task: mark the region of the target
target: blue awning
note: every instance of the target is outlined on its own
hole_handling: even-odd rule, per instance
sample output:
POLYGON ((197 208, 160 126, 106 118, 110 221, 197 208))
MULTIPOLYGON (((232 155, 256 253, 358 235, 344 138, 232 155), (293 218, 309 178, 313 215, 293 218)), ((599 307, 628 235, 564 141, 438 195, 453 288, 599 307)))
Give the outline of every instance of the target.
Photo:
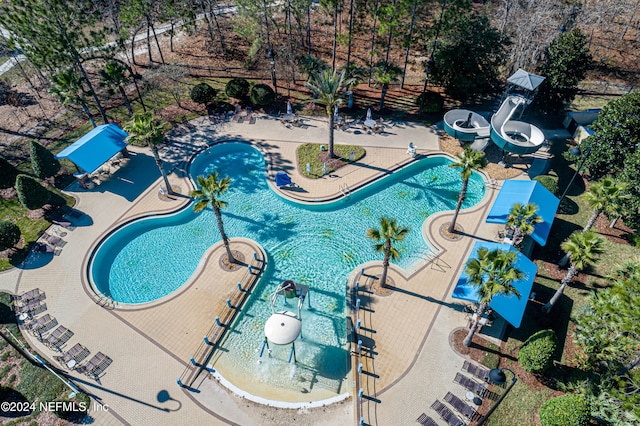
MULTIPOLYGON (((516 328, 520 326, 537 272, 537 266, 530 260, 510 245, 490 242, 479 241, 475 243, 468 259, 475 258, 479 248, 485 248, 489 250, 501 249, 507 251, 513 250, 517 252, 516 259, 514 266, 524 273, 524 278, 513 283, 514 287, 520 292, 520 299, 514 295, 505 296, 501 294, 494 296, 489 306, 502 317, 516 328)), ((477 288, 468 282, 468 276, 464 269, 452 294, 452 297, 459 299, 477 303, 480 299, 477 293, 477 288)))
POLYGON ((538 206, 537 214, 542 217, 543 221, 534 226, 534 231, 530 236, 543 247, 546 243, 559 204, 559 200, 541 184, 535 181, 519 180, 505 180, 501 189, 488 215, 486 222, 491 223, 505 224, 509 215, 511 209, 515 203, 520 203, 524 205, 528 203, 532 203, 538 206))
POLYGON ((58 159, 66 158, 72 162, 83 171, 90 174, 94 172, 98 169, 107 161, 127 146, 125 138, 129 135, 115 124, 103 124, 95 128, 54 157, 58 159))
POLYGON ((275 178, 276 186, 279 187, 283 186, 290 185, 292 182, 291 178, 284 172, 277 172, 275 178))

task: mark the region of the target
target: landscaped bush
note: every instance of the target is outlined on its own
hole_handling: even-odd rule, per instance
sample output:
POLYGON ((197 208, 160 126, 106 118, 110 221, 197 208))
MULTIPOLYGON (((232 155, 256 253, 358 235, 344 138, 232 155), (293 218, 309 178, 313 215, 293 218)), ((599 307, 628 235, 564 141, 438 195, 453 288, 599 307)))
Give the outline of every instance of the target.
POLYGON ((539 417, 542 426, 584 426, 588 424, 590 419, 590 404, 588 400, 584 395, 576 394, 569 394, 547 400, 541 407, 539 411, 539 417))
POLYGON ((0 156, 0 189, 4 189, 9 188, 14 186, 18 172, 16 168, 4 158, 0 156))
POLYGON ((442 111, 444 106, 444 98, 438 93, 429 91, 421 94, 416 98, 416 104, 420 110, 429 113, 437 113, 442 111))
POLYGON ((548 175, 541 175, 533 178, 533 180, 537 181, 552 193, 555 195, 557 193, 558 189, 558 181, 557 177, 552 176, 548 175))
POLYGON ((19 200, 24 207, 30 210, 34 210, 40 208, 50 200, 51 193, 37 181, 28 175, 21 174, 16 177, 16 189, 19 200))
POLYGON ((554 331, 550 329, 548 330, 542 330, 529 337, 520 350, 518 354, 518 361, 524 370, 536 374, 542 373, 548 369, 553 365, 553 357, 557 347, 557 339, 554 331))
POLYGON ((191 89, 190 96, 192 101, 197 102, 195 103, 206 105, 210 103, 215 99, 217 92, 216 90, 206 83, 199 83, 191 89))
POLYGON ((4 221, 0 223, 0 252, 13 247, 20 241, 21 232, 19 228, 15 223, 9 222, 4 221))
POLYGON ((226 83, 225 92, 229 98, 233 98, 240 99, 244 98, 248 95, 250 87, 249 83, 246 79, 242 78, 233 78, 226 83))
POLYGON ((37 176, 43 179, 53 176, 60 170, 60 163, 49 150, 45 148, 41 145, 34 141, 31 140, 30 153, 32 168, 36 176, 37 176))
POLYGON ((275 93, 273 89, 269 86, 265 84, 257 84, 251 89, 250 94, 250 98, 251 102, 255 105, 261 106, 265 106, 271 104, 275 99, 275 93))

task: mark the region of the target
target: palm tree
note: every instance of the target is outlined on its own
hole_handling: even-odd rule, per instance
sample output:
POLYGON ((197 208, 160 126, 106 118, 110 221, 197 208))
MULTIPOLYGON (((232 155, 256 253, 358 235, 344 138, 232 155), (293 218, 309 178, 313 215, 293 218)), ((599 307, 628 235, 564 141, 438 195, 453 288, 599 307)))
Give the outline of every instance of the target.
POLYGON ((520 203, 515 203, 512 207, 507 218, 507 227, 512 228, 514 233, 513 236, 513 242, 515 246, 519 246, 523 241, 525 236, 533 233, 536 224, 542 222, 543 220, 541 216, 537 215, 538 206, 532 203, 528 203, 524 205, 520 203))
POLYGON ((515 250, 504 251, 499 249, 491 250, 482 247, 478 249, 476 258, 470 259, 465 268, 469 283, 477 287, 477 292, 480 298, 476 312, 476 319, 472 324, 468 334, 463 341, 464 347, 470 347, 472 339, 478 328, 479 322, 491 301, 497 294, 503 294, 506 296, 515 295, 520 299, 520 294, 513 284, 524 277, 523 272, 516 268, 514 265, 518 252, 515 250))
POLYGON ((99 71, 101 79, 101 86, 107 88, 111 96, 114 92, 114 87, 118 90, 128 111, 130 116, 133 116, 133 110, 130 102, 124 88, 127 84, 129 80, 127 73, 127 67, 120 63, 115 61, 111 61, 106 64, 104 69, 99 71))
MULTIPOLYGON (((599 181, 591 184, 588 191, 583 195, 590 207, 594 209, 593 213, 582 231, 587 231, 593 226, 600 214, 604 212, 609 216, 616 218, 620 215, 623 200, 628 199, 630 196, 624 192, 629 188, 629 184, 608 176, 599 181)), ((615 219, 611 224, 615 226, 615 219)))
POLYGON ((167 175, 164 169, 158 152, 157 145, 163 142, 164 138, 164 123, 160 120, 156 120, 152 112, 136 113, 131 120, 125 124, 123 128, 129 135, 126 140, 139 145, 148 145, 152 151, 155 161, 164 181, 166 187, 169 194, 174 194, 169 182, 167 175))
POLYGON ((58 100, 62 105, 67 106, 74 104, 80 105, 82 109, 95 129, 96 125, 95 121, 84 99, 82 91, 82 85, 81 78, 71 68, 69 69, 52 75, 51 80, 52 85, 50 91, 58 100))
POLYGON ((383 217, 380 220, 380 229, 374 228, 368 228, 366 236, 375 241, 374 247, 376 251, 384 253, 383 264, 383 271, 380 280, 381 285, 385 287, 389 264, 390 259, 395 260, 399 259, 400 255, 399 251, 394 246, 395 243, 403 241, 410 230, 401 226, 397 225, 396 220, 383 217))
POLYGON ((348 91, 348 95, 347 108, 352 108, 354 101, 354 95, 353 90, 364 80, 366 71, 362 68, 358 67, 353 63, 342 68, 345 72, 345 80, 343 84, 348 91))
POLYGON ((340 93, 343 87, 345 78, 345 71, 343 70, 339 74, 326 69, 319 72, 313 73, 306 86, 319 96, 313 101, 325 106, 327 114, 329 118, 329 158, 335 158, 334 147, 334 109, 336 105, 340 106, 344 102, 340 93))
POLYGON ((221 212, 221 209, 227 206, 227 202, 219 199, 228 189, 232 181, 229 177, 219 178, 219 174, 216 170, 207 177, 201 176, 197 176, 197 182, 200 189, 193 190, 191 194, 196 200, 193 208, 195 212, 199 212, 203 210, 210 204, 215 214, 219 231, 226 250, 229 262, 236 263, 229 246, 229 240, 224 230, 221 212))
POLYGON ((485 167, 487 162, 483 152, 473 150, 467 146, 465 146, 464 151, 461 155, 457 155, 458 161, 449 165, 451 167, 460 169, 460 175, 462 179, 462 187, 452 221, 449 225, 448 232, 452 233, 455 232, 455 226, 460 209, 466 197, 469 179, 473 171, 485 167))
POLYGON ((382 86, 381 95, 379 106, 379 110, 382 110, 386 94, 390 83, 397 80, 402 70, 396 65, 392 63, 379 62, 374 72, 374 78, 376 82, 376 85, 380 84, 382 86))
POLYGON ((574 231, 561 245, 562 250, 566 252, 570 260, 570 266, 565 277, 561 280, 561 285, 546 305, 542 309, 543 312, 548 313, 559 298, 568 284, 573 281, 578 272, 593 264, 599 254, 603 252, 603 246, 604 240, 600 235, 591 230, 589 231, 574 231))

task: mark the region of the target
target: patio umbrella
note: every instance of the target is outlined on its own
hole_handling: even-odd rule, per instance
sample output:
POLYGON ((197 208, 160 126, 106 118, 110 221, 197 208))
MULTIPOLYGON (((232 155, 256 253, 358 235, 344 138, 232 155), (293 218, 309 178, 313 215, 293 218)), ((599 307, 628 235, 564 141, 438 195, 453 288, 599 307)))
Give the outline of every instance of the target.
POLYGON ((372 120, 372 115, 371 110, 372 109, 368 108, 366 118, 366 120, 372 120))
POLYGON ((287 114, 292 114, 292 107, 290 102, 287 102, 287 114))
POLYGON ((334 116, 338 116, 338 105, 335 105, 334 112, 334 116))

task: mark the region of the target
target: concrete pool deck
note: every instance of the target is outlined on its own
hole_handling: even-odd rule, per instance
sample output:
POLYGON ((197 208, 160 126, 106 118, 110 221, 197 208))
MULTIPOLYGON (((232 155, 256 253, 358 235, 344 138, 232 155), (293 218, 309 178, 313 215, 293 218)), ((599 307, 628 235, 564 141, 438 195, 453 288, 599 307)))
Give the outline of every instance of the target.
MULTIPOLYGON (((75 333, 64 349, 80 342, 91 351, 90 357, 101 351, 113 360, 98 381, 70 370, 69 376, 110 408, 90 410, 96 424, 291 424, 357 424, 360 415, 366 424, 413 424, 423 411, 435 419, 431 403, 451 391, 463 397, 463 388, 451 382, 464 361, 448 344, 451 331, 466 324, 460 303, 450 298, 451 290, 475 239, 494 240, 500 226, 483 223, 497 189, 489 187, 483 200, 471 209, 462 212, 458 220, 465 233, 457 242, 446 239, 439 228, 451 218, 451 212, 432 215, 422 228, 426 239, 440 250, 438 258, 405 272, 392 268, 390 275, 397 287, 389 295, 370 294, 362 324, 375 340, 374 357, 366 359, 362 412, 357 402, 358 389, 350 388, 350 400, 314 409, 284 410, 266 407, 235 396, 202 373, 192 391, 179 388, 175 381, 189 367, 189 358, 197 349, 239 278, 220 269, 217 244, 193 281, 173 295, 144 307, 102 307, 87 285, 86 269, 91 251, 114 227, 141 216, 170 212, 185 206, 192 184, 185 178, 190 157, 213 142, 230 140, 252 142, 266 154, 270 174, 285 170, 305 192, 292 194, 307 200, 334 198, 344 187, 355 188, 367 181, 386 174, 411 160, 406 153, 408 142, 413 141, 420 155, 440 152, 436 131, 414 123, 397 123, 381 135, 335 131, 336 142, 364 146, 368 154, 356 165, 348 165, 316 181, 303 177, 295 164, 295 150, 302 142, 327 142, 326 120, 319 118, 306 118, 307 128, 286 128, 270 116, 260 116, 255 124, 235 123, 212 124, 206 117, 193 120, 190 127, 168 135, 168 144, 160 151, 172 183, 181 195, 166 198, 158 193, 162 182, 149 150, 133 148, 130 160, 90 191, 73 184, 66 190, 78 199, 76 207, 84 215, 75 221, 78 226, 62 237, 67 243, 58 257, 32 253, 23 266, 0 274, 0 289, 16 294, 38 287, 46 293, 47 312, 75 333)), ((261 248, 250 241, 232 238, 232 249, 242 251, 248 259, 261 248)), ((59 366, 52 356, 59 355, 25 331, 25 335, 44 358, 59 366)), ((367 274, 375 275, 380 264, 367 265, 367 274)), ((346 381, 351 385, 351 372, 346 381)))

